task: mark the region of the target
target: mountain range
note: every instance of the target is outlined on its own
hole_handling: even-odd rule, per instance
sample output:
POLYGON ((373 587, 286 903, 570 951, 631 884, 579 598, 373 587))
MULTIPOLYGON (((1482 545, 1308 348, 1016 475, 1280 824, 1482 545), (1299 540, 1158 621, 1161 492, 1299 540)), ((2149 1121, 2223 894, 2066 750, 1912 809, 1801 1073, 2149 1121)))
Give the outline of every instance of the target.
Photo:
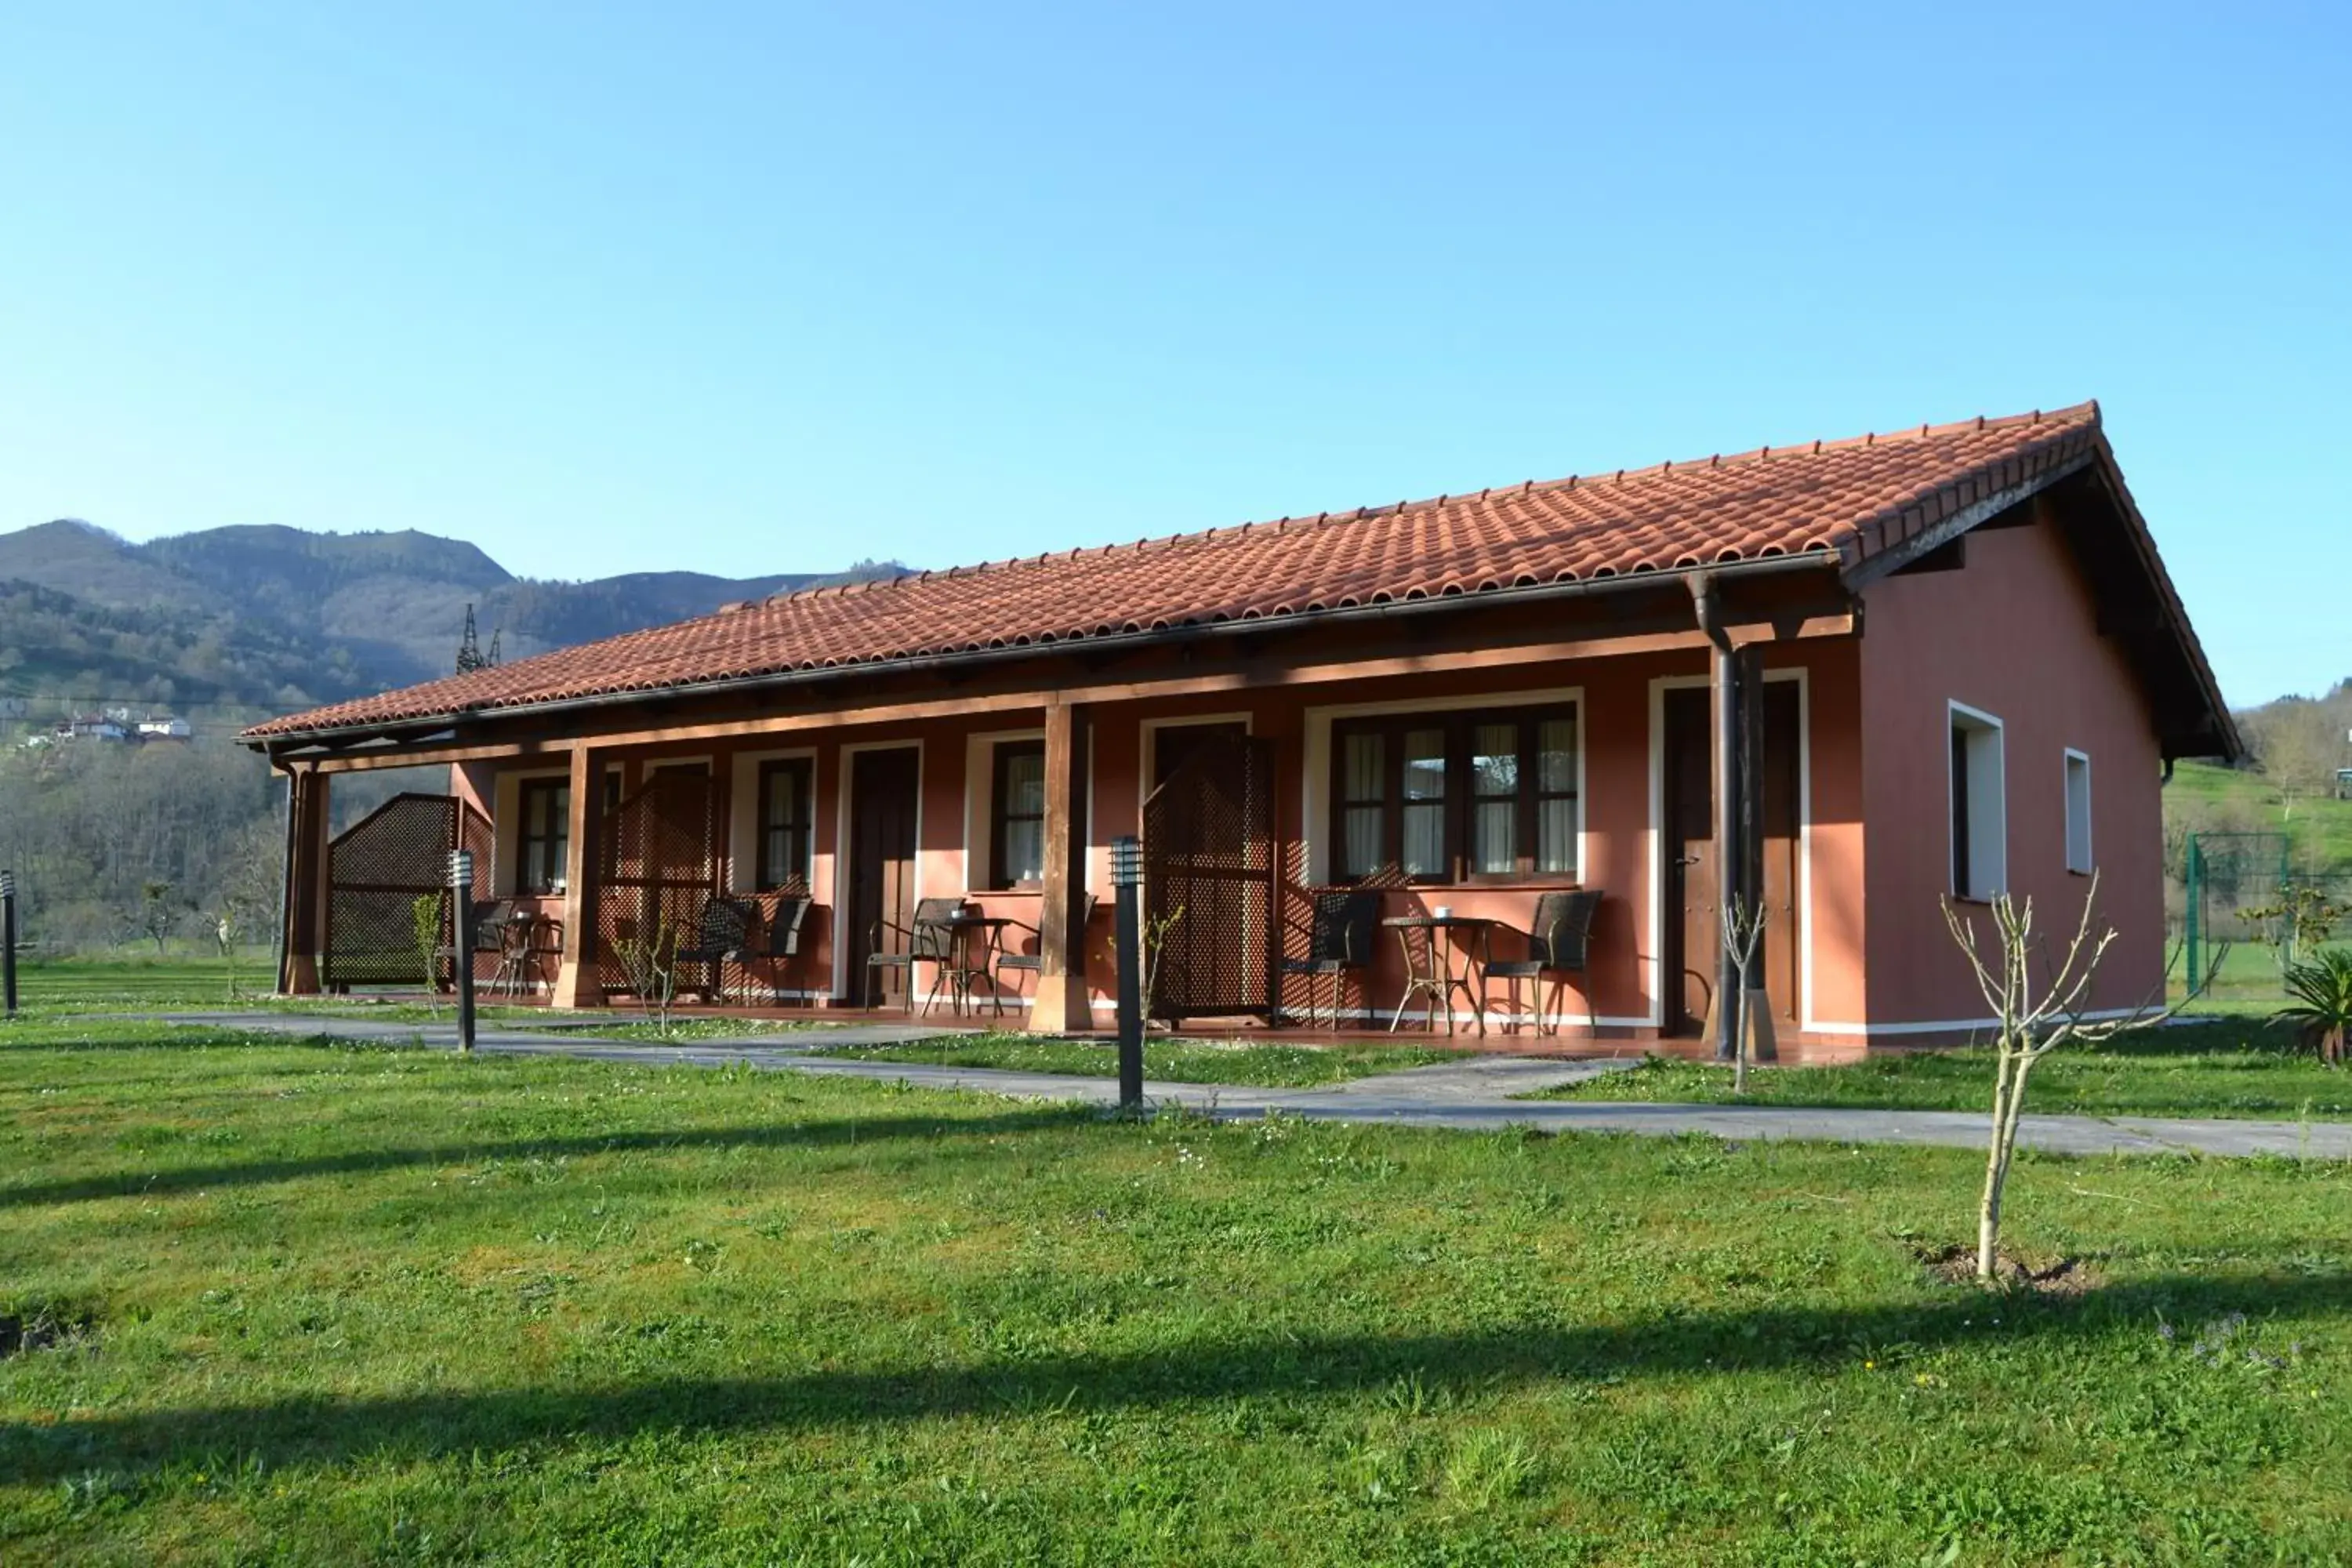
POLYGON ((243 712, 283 710, 425 680, 452 671, 470 605, 485 652, 495 637, 506 659, 708 613, 722 604, 800 587, 899 573, 898 563, 863 562, 839 572, 782 574, 739 579, 687 572, 635 574, 579 582, 519 578, 474 544, 418 531, 338 534, 278 526, 231 526, 134 543, 86 522, 64 519, 0 535, 0 717, 43 717, 42 710, 121 705, 243 712))

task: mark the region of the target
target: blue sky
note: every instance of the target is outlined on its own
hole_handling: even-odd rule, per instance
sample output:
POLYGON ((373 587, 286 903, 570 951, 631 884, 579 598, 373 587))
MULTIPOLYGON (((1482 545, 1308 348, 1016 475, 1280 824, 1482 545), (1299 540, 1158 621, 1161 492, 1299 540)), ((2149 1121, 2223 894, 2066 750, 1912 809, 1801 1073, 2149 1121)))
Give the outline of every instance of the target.
POLYGON ((0 530, 74 514, 137 538, 236 522, 432 531, 478 541, 516 572, 562 577, 680 566, 740 575, 890 556, 929 566, 2095 397, 2232 700, 2245 703, 2352 677, 2352 516, 2338 473, 2352 447, 2352 16, 2343 5, 1165 7, 122 5, 0 6, 0 530))

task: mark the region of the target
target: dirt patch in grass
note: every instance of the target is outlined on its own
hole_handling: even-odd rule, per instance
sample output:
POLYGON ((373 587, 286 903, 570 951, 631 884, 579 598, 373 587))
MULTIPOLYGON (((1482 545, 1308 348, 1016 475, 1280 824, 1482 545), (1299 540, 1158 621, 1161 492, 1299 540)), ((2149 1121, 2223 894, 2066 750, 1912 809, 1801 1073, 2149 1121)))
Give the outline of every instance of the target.
POLYGON ((59 1348, 89 1336, 99 1323, 95 1314, 83 1310, 43 1305, 23 1311, 0 1312, 0 1362, 26 1353, 59 1348))
MULTIPOLYGON (((2097 1288, 2104 1279, 2089 1257, 2030 1255, 2004 1246, 1996 1248, 1996 1281, 2000 1288, 2050 1297, 2079 1297, 2097 1288)), ((1914 1247, 1914 1254, 1932 1278, 1948 1285, 1978 1285, 1977 1249, 1972 1244, 1952 1244, 1914 1247)))

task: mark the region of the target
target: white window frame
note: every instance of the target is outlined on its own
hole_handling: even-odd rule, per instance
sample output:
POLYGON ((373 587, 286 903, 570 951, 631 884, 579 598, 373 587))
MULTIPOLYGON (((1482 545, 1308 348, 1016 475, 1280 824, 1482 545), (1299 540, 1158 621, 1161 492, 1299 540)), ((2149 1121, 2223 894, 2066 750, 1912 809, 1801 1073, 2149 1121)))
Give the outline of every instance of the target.
POLYGON ((2004 723, 1998 716, 1951 699, 1947 703, 1945 777, 1947 784, 1945 881, 1950 881, 1958 848, 1953 830, 1958 803, 1951 792, 1953 731, 1962 731, 1969 736, 1966 759, 1969 813, 1968 886, 1951 889, 1955 897, 1987 902, 2007 891, 2007 803, 2004 723))
POLYGON ((2071 874, 2089 876, 2096 869, 2094 828, 2094 779, 2091 756, 2082 750, 2071 747, 2063 749, 2063 787, 2066 868, 2071 874), (2079 819, 2076 784, 2079 770, 2080 782, 2079 819))
MULTIPOLYGON (((1338 765, 1331 743, 1335 720, 1428 712, 1450 714, 1473 710, 1553 706, 1572 707, 1578 726, 1577 760, 1576 882, 1583 886, 1591 872, 1590 810, 1586 773, 1591 745, 1583 686, 1308 707, 1305 711, 1302 820, 1306 827, 1308 879, 1317 886, 1329 883, 1336 854, 1336 826, 1330 820, 1331 770, 1338 765)), ((1507 889, 1512 883, 1494 883, 1496 889, 1507 889)), ((1471 883, 1468 888, 1490 885, 1471 883)))
POLYGON ((1042 742, 1047 737, 1044 728, 973 731, 966 736, 965 788, 963 834, 966 891, 971 895, 1002 893, 1008 890, 990 889, 994 879, 992 824, 996 750, 1001 744, 1042 742))
POLYGON ((761 766, 771 761, 803 760, 809 762, 810 824, 805 850, 814 896, 819 841, 818 826, 824 782, 818 767, 818 750, 814 745, 734 752, 730 772, 727 881, 730 891, 748 895, 755 890, 760 842, 765 829, 761 816, 760 783, 761 766))

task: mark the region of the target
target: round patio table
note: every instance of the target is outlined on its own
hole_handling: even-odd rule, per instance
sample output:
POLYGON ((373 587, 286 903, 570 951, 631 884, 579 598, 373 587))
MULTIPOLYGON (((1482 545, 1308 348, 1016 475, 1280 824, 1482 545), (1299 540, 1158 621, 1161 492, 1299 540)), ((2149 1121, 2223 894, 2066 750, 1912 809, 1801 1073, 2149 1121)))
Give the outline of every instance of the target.
POLYGON ((1414 996, 1427 996, 1432 1008, 1444 1010, 1449 1037, 1456 1031, 1452 998, 1457 991, 1467 994, 1479 1036, 1485 1037, 1484 973, 1494 921, 1477 917, 1429 914, 1384 918, 1381 924, 1398 932, 1405 965, 1407 984, 1388 1032, 1395 1032, 1414 996))
POLYGON ((1015 922, 1007 918, 966 911, 932 923, 948 936, 948 958, 940 968, 950 985, 951 1011, 961 1016, 969 1008, 975 982, 988 980, 995 1015, 1003 1016, 1003 993, 995 987, 992 977, 994 960, 1001 947, 1003 930, 1015 922))

